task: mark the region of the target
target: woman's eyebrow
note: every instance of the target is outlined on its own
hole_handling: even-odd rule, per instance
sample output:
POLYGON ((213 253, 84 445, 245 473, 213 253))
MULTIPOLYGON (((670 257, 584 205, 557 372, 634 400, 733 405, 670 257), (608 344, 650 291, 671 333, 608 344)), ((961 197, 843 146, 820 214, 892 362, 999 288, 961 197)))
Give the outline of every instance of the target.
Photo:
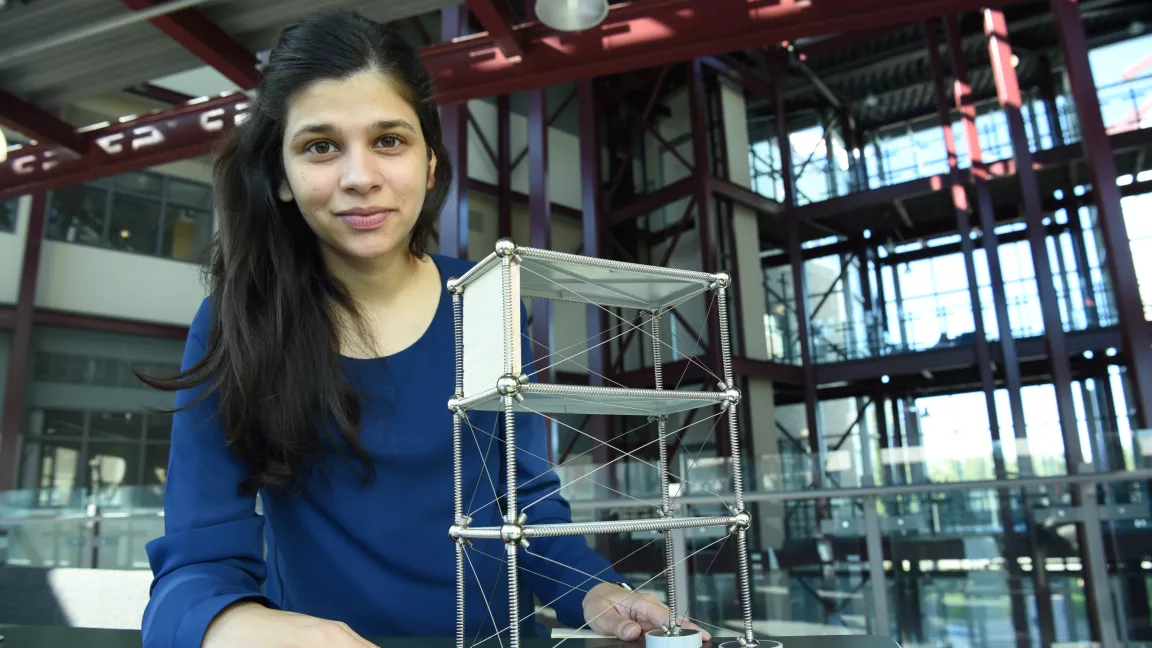
MULTIPOLYGON (((340 129, 330 124, 324 123, 319 124, 307 124, 301 127, 293 134, 292 139, 294 140, 302 135, 309 134, 321 134, 328 135, 340 133, 340 129)), ((414 133, 416 130, 408 121, 401 119, 394 119, 392 120, 378 120, 372 124, 371 130, 375 131, 401 129, 406 129, 414 133)))
POLYGON ((292 139, 294 140, 302 135, 309 134, 330 134, 339 133, 339 129, 329 124, 306 124, 300 128, 293 134, 292 139))
POLYGON ((406 129, 412 132, 416 132, 416 130, 408 121, 401 119, 394 119, 392 120, 382 120, 376 121, 373 125, 372 130, 390 130, 399 128, 406 129))

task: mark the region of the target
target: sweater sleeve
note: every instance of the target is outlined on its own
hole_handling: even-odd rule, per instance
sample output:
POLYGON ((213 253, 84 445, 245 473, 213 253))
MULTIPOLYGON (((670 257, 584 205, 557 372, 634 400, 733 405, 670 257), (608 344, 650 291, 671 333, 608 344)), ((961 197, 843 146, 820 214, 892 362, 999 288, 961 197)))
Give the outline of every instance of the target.
MULTIPOLYGON (((174 414, 165 498, 165 534, 147 544, 146 549, 154 576, 142 622, 143 648, 200 648, 207 626, 225 607, 246 598, 273 605, 260 594, 266 571, 263 555, 263 518, 255 513, 255 495, 241 495, 237 487, 247 473, 243 464, 226 445, 224 432, 217 415, 218 399, 215 395, 189 406, 208 386, 202 386, 177 392, 176 408, 186 407, 174 414)), ((209 328, 208 303, 205 299, 191 326, 182 364, 185 370, 203 357, 209 328)))
MULTIPOLYGON (((624 582, 607 559, 588 545, 585 537, 579 535, 532 539, 527 552, 521 550, 520 564, 523 577, 534 594, 555 611, 559 621, 572 628, 583 626, 585 622, 582 606, 584 595, 593 587, 603 581, 624 582)), ((561 482, 548 460, 547 426, 542 416, 532 413, 515 414, 517 455, 517 483, 527 485, 517 490, 518 509, 541 500, 527 509, 527 524, 567 523, 572 521, 569 503, 559 494, 561 482)), ((526 334, 522 342, 522 365, 528 374, 534 371, 531 344, 526 334)), ((526 313, 522 307, 522 323, 526 318, 526 313)), ((501 495, 507 490, 501 485, 501 495)))

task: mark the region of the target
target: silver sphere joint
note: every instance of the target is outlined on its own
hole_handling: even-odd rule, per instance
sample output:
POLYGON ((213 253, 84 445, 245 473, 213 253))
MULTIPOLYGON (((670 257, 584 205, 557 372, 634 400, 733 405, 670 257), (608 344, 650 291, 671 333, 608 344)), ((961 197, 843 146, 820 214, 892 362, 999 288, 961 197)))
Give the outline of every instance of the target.
POLYGON ((726 401, 732 405, 738 404, 742 398, 742 393, 737 387, 732 387, 725 390, 724 393, 726 401))
POLYGON ((523 384, 517 377, 510 374, 506 374, 498 378, 496 387, 499 394, 503 396, 513 396, 518 395, 523 384))
POLYGON ((511 256, 515 254, 517 247, 515 243, 509 238, 501 238, 496 243, 495 248, 495 252, 497 256, 502 258, 511 256))
POLYGON ((713 286, 716 288, 726 288, 730 286, 732 282, 731 274, 721 271, 714 274, 715 280, 713 286))
POLYGON ((750 528, 751 522, 751 515, 746 511, 739 511, 734 516, 734 520, 733 527, 742 530, 746 530, 750 528))
POLYGON ((519 524, 505 523, 500 526, 500 534, 503 541, 508 544, 517 544, 524 540, 524 532, 523 527, 519 524))
POLYGON ((450 294, 455 295, 462 293, 462 288, 460 286, 460 279, 457 277, 452 277, 447 280, 446 284, 446 288, 450 294))
POLYGON ((460 404, 463 400, 457 396, 453 396, 448 399, 447 406, 449 411, 454 414, 461 410, 460 404))

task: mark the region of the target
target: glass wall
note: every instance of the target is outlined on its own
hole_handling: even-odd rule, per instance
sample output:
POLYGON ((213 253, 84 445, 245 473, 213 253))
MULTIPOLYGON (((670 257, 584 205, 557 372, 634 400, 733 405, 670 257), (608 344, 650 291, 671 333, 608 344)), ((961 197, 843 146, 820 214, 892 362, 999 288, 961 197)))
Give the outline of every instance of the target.
POLYGON ((47 239, 98 246, 115 250, 201 263, 203 250, 210 240, 213 232, 213 218, 211 189, 209 185, 148 172, 132 172, 52 191, 49 200, 49 219, 46 233, 47 239))

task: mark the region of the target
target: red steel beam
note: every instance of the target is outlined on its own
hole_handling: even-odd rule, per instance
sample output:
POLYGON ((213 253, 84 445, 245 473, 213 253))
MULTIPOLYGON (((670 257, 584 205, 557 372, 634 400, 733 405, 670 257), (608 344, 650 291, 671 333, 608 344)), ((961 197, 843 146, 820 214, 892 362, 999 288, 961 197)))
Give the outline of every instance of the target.
POLYGON ((24 254, 12 327, 11 353, 7 369, 6 392, 0 412, 0 490, 10 490, 15 488, 16 473, 18 461, 17 452, 25 408, 25 395, 29 381, 29 370, 31 354, 31 331, 33 324, 34 303, 48 208, 46 193, 40 192, 32 197, 31 214, 25 244, 24 254))
POLYGON ((15 96, 0 90, 0 124, 46 145, 55 145, 75 154, 82 154, 87 151, 87 143, 80 137, 76 135, 74 127, 43 110, 15 96))
MULTIPOLYGON (((252 90, 258 86, 261 75, 257 68, 258 61, 255 55, 236 41, 208 18, 198 8, 189 8, 176 12, 151 18, 149 22, 201 60, 215 69, 243 90, 252 90)), ((121 0, 125 5, 137 12, 159 3, 150 0, 121 0)))
POLYGON ((522 55, 518 36, 514 29, 517 21, 513 12, 506 0, 467 0, 467 4, 481 25, 492 37, 504 56, 511 59, 522 55))
POLYGON ((1005 17, 1000 9, 985 9, 984 14, 984 26, 998 99, 1007 121, 1016 165, 1022 205, 1040 301, 1041 311, 1051 362, 1057 409, 1064 442, 1067 463, 1070 471, 1078 471, 1083 458, 1073 402, 1070 369, 1067 356, 1065 334, 1059 308, 1042 220, 1042 205, 1038 181, 1033 166, 1022 113, 1022 99, 1015 68, 1011 65, 1012 53, 1005 17))
POLYGON ((217 138, 245 118, 249 107, 248 97, 238 93, 146 115, 134 120, 115 123, 78 134, 92 152, 85 156, 76 156, 64 148, 42 145, 24 147, 10 151, 8 160, 0 166, 0 200, 76 184, 98 178, 206 154, 210 151, 217 138))
POLYGON ((651 0, 613 5, 602 25, 580 33, 558 32, 536 21, 520 27, 522 57, 506 57, 492 34, 483 33, 423 48, 420 53, 442 103, 509 93, 537 87, 673 63, 833 32, 866 30, 923 20, 945 13, 979 10, 984 2, 973 0, 747 0, 740 2, 714 2, 704 6, 696 0, 651 0))
POLYGON ((1092 71, 1089 63, 1087 42, 1077 3, 1072 0, 1050 0, 1052 15, 1056 22, 1064 60, 1081 129, 1084 158, 1093 162, 1088 165, 1099 222, 1104 244, 1125 345, 1129 356, 1129 376, 1136 407, 1139 427, 1146 428, 1152 425, 1152 340, 1145 322, 1138 281, 1121 203, 1121 191, 1117 186, 1115 160, 1103 122, 1092 71))

